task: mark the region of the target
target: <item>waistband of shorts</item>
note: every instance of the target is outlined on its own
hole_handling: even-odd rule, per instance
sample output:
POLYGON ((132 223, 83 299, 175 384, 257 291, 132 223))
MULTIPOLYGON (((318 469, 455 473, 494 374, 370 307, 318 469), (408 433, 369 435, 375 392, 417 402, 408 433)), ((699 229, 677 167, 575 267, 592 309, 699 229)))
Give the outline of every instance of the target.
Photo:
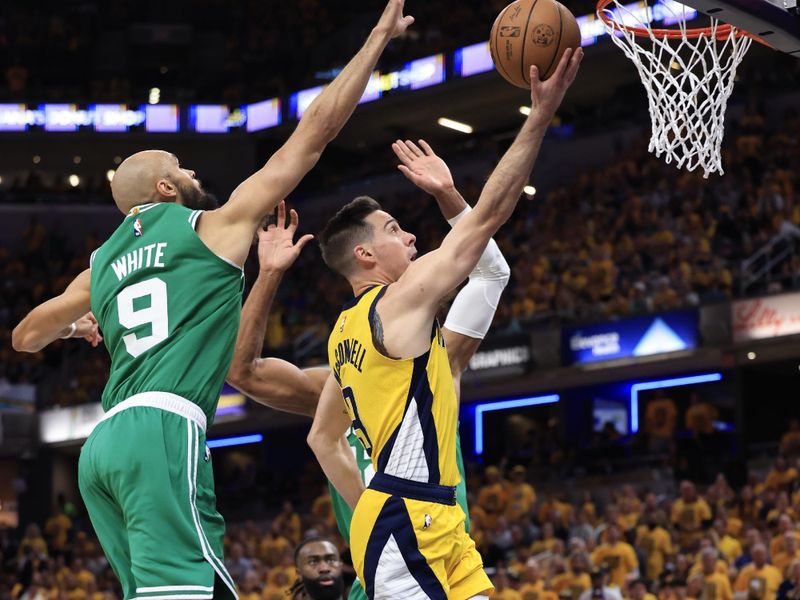
POLYGON ((130 397, 109 409, 100 421, 104 421, 125 410, 136 407, 146 407, 159 409, 173 413, 194 422, 205 432, 207 423, 206 415, 198 405, 178 395, 166 392, 144 392, 130 397))
POLYGON ((454 506, 456 502, 456 487, 414 481, 397 477, 383 473, 376 473, 372 479, 368 487, 373 490, 410 499, 454 506))

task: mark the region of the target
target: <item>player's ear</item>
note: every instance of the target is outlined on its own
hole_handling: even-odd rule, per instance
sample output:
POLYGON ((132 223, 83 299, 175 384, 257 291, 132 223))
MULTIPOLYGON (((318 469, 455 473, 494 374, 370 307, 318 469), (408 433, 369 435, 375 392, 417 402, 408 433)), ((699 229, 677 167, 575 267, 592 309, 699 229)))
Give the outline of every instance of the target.
POLYGON ((375 265, 376 261, 375 257, 370 248, 362 244, 354 246, 353 253, 356 263, 365 268, 371 268, 375 265))
POLYGON ((169 199, 175 199, 178 193, 177 187, 174 184, 174 183, 164 177, 156 182, 156 190, 159 195, 164 198, 169 199))

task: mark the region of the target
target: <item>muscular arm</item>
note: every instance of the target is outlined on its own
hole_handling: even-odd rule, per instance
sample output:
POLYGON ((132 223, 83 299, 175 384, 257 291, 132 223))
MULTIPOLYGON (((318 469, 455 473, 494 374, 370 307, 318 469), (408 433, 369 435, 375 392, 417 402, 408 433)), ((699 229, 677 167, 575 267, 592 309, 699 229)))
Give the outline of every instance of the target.
MULTIPOLYGON (((12 345, 15 350, 21 352, 36 352, 56 340, 69 334, 72 330, 71 325, 86 315, 90 309, 90 284, 91 272, 88 268, 80 274, 69 285, 62 294, 43 303, 32 310, 15 328, 12 333, 12 345)), ((73 332, 73 335, 86 335, 81 332, 73 332)))
POLYGON ((307 440, 326 476, 350 506, 354 508, 364 490, 364 485, 353 454, 344 436, 351 423, 345 407, 343 398, 337 382, 331 374, 325 384, 307 440))
POLYGON ((244 306, 233 359, 227 378, 228 382, 245 394, 260 403, 275 409, 313 417, 319 396, 329 373, 327 368, 302 369, 284 360, 260 357, 271 304, 283 273, 269 272, 260 272, 244 306))
MULTIPOLYGON (((510 269, 494 240, 490 240, 472 272, 466 286, 459 292, 452 305, 443 330, 451 370, 457 394, 460 395, 460 379, 471 358, 477 350, 490 325, 503 290, 510 276, 510 269)), ((435 198, 440 211, 452 228, 472 210, 455 186, 450 170, 445 161, 436 154, 427 142, 419 139, 419 146, 408 140, 398 140, 391 146, 401 162, 398 168, 412 183, 435 198)))
POLYGON ((236 188, 227 203, 218 210, 207 213, 198 223, 198 234, 211 250, 237 264, 242 264, 246 258, 252 234, 265 215, 274 210, 277 204, 291 192, 318 161, 324 149, 336 136, 354 111, 381 54, 391 39, 400 34, 413 22, 413 18, 402 16, 404 0, 390 0, 383 14, 362 48, 335 79, 312 103, 302 117, 296 129, 287 141, 268 161, 265 165, 236 188))
POLYGON ((401 358, 416 357, 425 352, 430 342, 428 338, 430 323, 443 297, 459 284, 473 270, 491 237, 510 216, 515 208, 523 187, 528 180, 547 127, 568 88, 577 73, 582 55, 580 48, 573 53, 568 49, 563 56, 555 74, 545 82, 540 82, 535 67, 532 67, 531 80, 532 110, 514 141, 488 180, 473 211, 466 215, 445 238, 440 248, 413 262, 399 280, 389 287, 377 306, 377 314, 384 326, 386 351, 392 356, 401 358))
POLYGON ((310 235, 303 236, 296 244, 292 241, 298 225, 298 214, 292 210, 289 228, 285 227, 285 204, 281 203, 278 209, 277 223, 259 234, 259 274, 244 305, 234 355, 227 378, 229 383, 258 402, 275 409, 313 417, 319 396, 330 372, 329 368, 316 368, 302 369, 286 361, 274 358, 261 358, 262 347, 272 304, 284 273, 294 262, 305 244, 312 239, 310 235))

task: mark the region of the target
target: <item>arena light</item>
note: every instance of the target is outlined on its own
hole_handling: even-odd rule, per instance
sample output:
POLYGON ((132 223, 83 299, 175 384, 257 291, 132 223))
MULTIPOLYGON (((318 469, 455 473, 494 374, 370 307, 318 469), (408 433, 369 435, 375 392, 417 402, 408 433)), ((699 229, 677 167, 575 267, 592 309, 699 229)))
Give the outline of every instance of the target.
POLYGON ((482 455, 484 448, 483 417, 484 413, 540 405, 556 403, 560 401, 560 396, 557 394, 529 397, 516 399, 481 403, 475 405, 475 455, 482 455))
POLYGON ((79 176, 76 174, 71 174, 68 178, 68 182, 71 187, 75 188, 79 186, 81 181, 79 176))
POLYGON ((527 116, 530 115, 531 109, 529 106, 520 106, 519 108, 519 112, 523 115, 527 116))
POLYGON ((531 197, 535 196, 536 192, 537 191, 535 187, 531 185, 527 185, 523 188, 523 191, 527 196, 531 197))
POLYGON ((156 87, 149 89, 148 103, 152 105, 158 104, 160 101, 160 89, 156 87))
POLYGON ((640 391, 669 388, 676 387, 713 382, 722 380, 722 373, 710 373, 700 375, 645 382, 636 383, 632 385, 630 395, 630 408, 631 430, 632 434, 637 432, 639 428, 639 401, 638 397, 640 391))
POLYGON ((109 183, 113 180, 115 174, 115 170, 113 169, 108 169, 106 173, 106 178, 109 183))
POLYGON ((262 434, 252 434, 248 435, 231 437, 212 440, 208 440, 207 444, 209 448, 216 448, 250 444, 262 442, 264 438, 262 434))
POLYGON ((447 118, 442 117, 437 120, 437 123, 441 126, 448 128, 467 134, 471 134, 473 131, 473 127, 467 124, 447 118))

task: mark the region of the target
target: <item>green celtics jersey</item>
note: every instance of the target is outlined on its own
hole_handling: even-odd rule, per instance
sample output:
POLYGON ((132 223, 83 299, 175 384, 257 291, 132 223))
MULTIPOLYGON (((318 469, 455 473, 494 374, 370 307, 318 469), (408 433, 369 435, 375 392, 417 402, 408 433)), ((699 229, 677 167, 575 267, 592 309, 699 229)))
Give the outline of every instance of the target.
POLYGON ((125 399, 143 392, 166 392, 178 395, 198 405, 205 412, 209 426, 213 419, 221 388, 231 362, 239 324, 243 286, 243 270, 212 253, 196 234, 195 227, 203 211, 194 211, 174 203, 157 203, 135 207, 111 236, 91 257, 91 308, 100 325, 111 360, 109 379, 103 394, 103 407, 106 411, 125 399))
MULTIPOLYGON (((350 539, 350 527, 353 511, 347 503, 329 481, 328 485, 335 517, 340 533, 348 544, 350 539)), ((351 427, 347 435, 347 440, 355 456, 357 465, 365 485, 368 486, 374 474, 372 463, 363 446, 351 427)), ((466 515, 465 526, 467 533, 470 529, 469 512, 467 502, 465 479, 465 472, 461 450, 460 437, 457 430, 456 435, 456 458, 458 471, 460 475, 460 481, 456 488, 456 500, 466 515)))

